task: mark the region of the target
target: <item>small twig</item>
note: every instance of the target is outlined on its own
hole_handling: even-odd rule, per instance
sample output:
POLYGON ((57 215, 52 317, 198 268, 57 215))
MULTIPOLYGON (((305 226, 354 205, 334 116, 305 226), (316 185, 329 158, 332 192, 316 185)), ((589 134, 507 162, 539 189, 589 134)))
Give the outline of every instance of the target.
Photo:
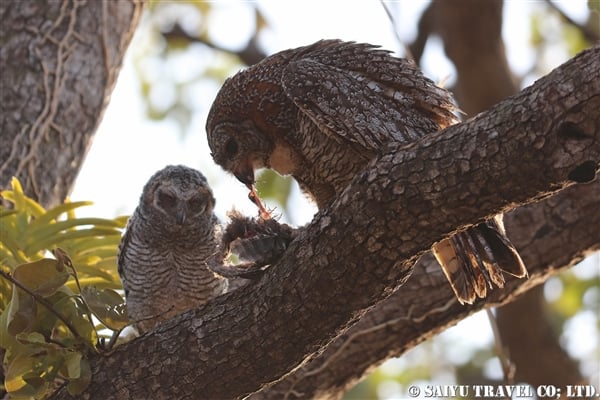
POLYGON ((414 57, 413 59, 417 65, 419 65, 424 52, 426 43, 433 30, 434 18, 436 3, 430 3, 429 5, 422 14, 417 25, 417 36, 409 46, 411 52, 414 57))
POLYGON ((246 65, 250 66, 255 64, 266 58, 266 54, 262 50, 257 47, 256 43, 255 36, 251 38, 243 49, 237 51, 223 47, 211 42, 200 36, 195 36, 188 34, 177 22, 170 31, 161 31, 162 36, 166 39, 169 40, 177 39, 200 43, 212 49, 223 52, 235 55, 246 65))
POLYGON ((592 43, 600 40, 600 35, 588 27, 584 25, 580 24, 574 20, 569 16, 553 2, 549 0, 545 0, 548 6, 555 11, 568 23, 576 28, 581 31, 584 36, 586 40, 592 43))
POLYGON ((11 276, 10 274, 0 270, 0 275, 8 281, 12 283, 19 288, 34 298, 35 300, 46 308, 62 322, 71 332, 75 337, 82 340, 82 342, 95 351, 95 348, 92 346, 79 335, 75 327, 63 316, 57 311, 54 308, 48 301, 39 295, 29 289, 11 276))
POLYGON ((495 347, 496 354, 501 364, 506 384, 512 384, 514 380, 515 371, 515 367, 510 360, 509 356, 505 348, 502 344, 500 333, 498 328, 497 321, 495 316, 490 308, 486 308, 486 313, 490 322, 491 327, 493 332, 495 347))
POLYGON ((397 41, 404 49, 405 54, 405 58, 415 61, 410 48, 400 37, 398 33, 397 24, 393 15, 384 0, 380 0, 380 4, 381 4, 392 26, 394 35, 397 41))
POLYGON ((72 271, 70 274, 74 279, 79 292, 79 297, 85 306, 85 313, 96 335, 97 347, 100 343, 99 335, 92 318, 90 308, 85 299, 82 295, 82 288, 81 288, 76 269, 74 267, 71 260, 65 251, 57 247, 52 252, 56 258, 58 262, 72 271))
POLYGON ((104 337, 102 340, 100 344, 100 348, 105 352, 109 352, 114 346, 119 336, 123 329, 119 329, 113 331, 108 343, 105 344, 104 337))

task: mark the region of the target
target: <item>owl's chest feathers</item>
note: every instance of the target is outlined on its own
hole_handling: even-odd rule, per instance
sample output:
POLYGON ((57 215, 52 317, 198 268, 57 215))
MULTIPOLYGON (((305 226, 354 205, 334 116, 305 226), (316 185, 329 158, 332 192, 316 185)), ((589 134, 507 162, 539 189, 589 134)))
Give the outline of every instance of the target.
POLYGON ((302 168, 304 163, 301 156, 291 148, 288 144, 283 141, 278 141, 275 146, 269 158, 269 166, 282 175, 295 175, 298 170, 302 168))
POLYGON ((166 290, 173 295, 177 297, 177 302, 182 302, 186 303, 191 302, 195 304, 210 296, 220 293, 226 284, 224 280, 215 276, 213 272, 209 270, 204 263, 206 257, 189 257, 183 256, 174 251, 167 252, 163 259, 164 265, 157 265, 163 275, 163 279, 159 291, 163 292, 166 290))
POLYGON ((216 238, 208 242, 195 241, 193 237, 206 237, 206 235, 198 235, 198 232, 192 233, 188 232, 184 235, 173 234, 169 237, 163 236, 162 240, 151 243, 146 243, 143 247, 150 249, 150 253, 144 255, 147 260, 144 273, 155 274, 161 277, 159 284, 161 290, 167 287, 178 293, 186 296, 188 291, 197 289, 214 281, 214 274, 205 266, 205 260, 213 253, 216 246, 216 238))

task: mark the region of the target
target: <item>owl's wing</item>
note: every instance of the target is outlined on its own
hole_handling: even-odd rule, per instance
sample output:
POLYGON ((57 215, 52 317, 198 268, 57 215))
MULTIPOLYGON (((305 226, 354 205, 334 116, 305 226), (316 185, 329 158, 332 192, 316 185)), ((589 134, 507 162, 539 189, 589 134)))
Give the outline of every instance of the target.
POLYGON ((289 62, 282 75, 282 85, 287 95, 322 131, 338 140, 346 140, 370 150, 380 149, 382 145, 391 141, 409 143, 428 133, 434 132, 457 121, 450 94, 425 77, 412 62, 391 56, 389 52, 378 49, 371 45, 331 41, 322 41, 306 48, 296 59, 289 62))

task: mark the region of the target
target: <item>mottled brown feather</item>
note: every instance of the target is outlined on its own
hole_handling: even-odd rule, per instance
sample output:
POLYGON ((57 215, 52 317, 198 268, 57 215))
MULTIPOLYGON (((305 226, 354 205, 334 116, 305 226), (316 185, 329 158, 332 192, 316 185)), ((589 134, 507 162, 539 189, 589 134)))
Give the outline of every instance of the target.
MULTIPOLYGON (((314 199, 320 209, 328 206, 366 166, 387 143, 409 143, 458 122, 451 94, 427 79, 412 62, 396 57, 377 46, 337 40, 323 40, 310 45, 280 52, 237 74, 225 82, 213 104, 207 122, 207 137, 215 162, 247 184, 253 184, 255 169, 265 167, 293 176, 305 193, 314 199)), ((496 220, 491 220, 435 245, 433 250, 459 300, 463 303, 472 303, 478 297, 485 297, 489 287, 503 285, 502 269, 518 277, 527 276, 520 258, 496 220)))

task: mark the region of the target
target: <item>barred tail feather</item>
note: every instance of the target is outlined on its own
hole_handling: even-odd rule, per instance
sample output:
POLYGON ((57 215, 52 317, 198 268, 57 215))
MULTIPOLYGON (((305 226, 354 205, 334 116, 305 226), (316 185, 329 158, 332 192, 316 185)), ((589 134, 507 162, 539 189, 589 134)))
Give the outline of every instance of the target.
POLYGON ((486 298, 488 288, 503 287, 505 282, 503 271, 518 278, 527 277, 527 271, 520 256, 515 248, 506 236, 501 214, 466 231, 457 234, 434 245, 432 249, 434 254, 450 284, 460 304, 472 304, 477 297, 486 298))
POLYGON ((528 277, 528 272, 518 252, 506 235, 502 213, 492 218, 477 226, 482 236, 490 247, 491 254, 493 254, 492 258, 502 271, 518 278, 523 278, 528 277))
POLYGON ((456 247, 457 243, 450 239, 445 239, 432 247, 433 253, 441 267, 455 294, 458 300, 462 304, 472 304, 476 298, 476 294, 474 289, 476 285, 475 280, 475 276, 470 269, 464 268, 466 261, 464 258, 464 253, 459 251, 456 247))

